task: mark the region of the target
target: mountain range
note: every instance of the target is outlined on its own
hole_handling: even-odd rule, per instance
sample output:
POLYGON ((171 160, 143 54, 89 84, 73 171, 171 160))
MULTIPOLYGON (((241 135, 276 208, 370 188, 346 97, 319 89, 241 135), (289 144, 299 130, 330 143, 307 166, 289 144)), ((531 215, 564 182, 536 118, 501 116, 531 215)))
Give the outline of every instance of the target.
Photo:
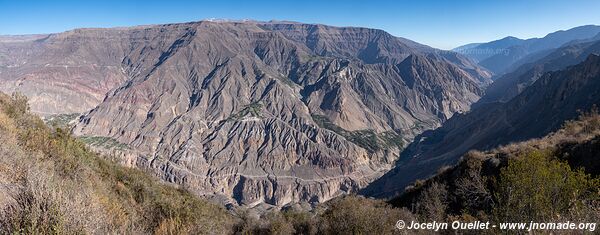
POLYGON ((63 33, 3 39, 0 49, 7 57, 0 59, 0 90, 7 92, 19 91, 30 97, 31 110, 41 114, 82 113, 72 132, 80 137, 101 139, 127 149, 126 162, 151 171, 165 181, 182 185, 199 195, 212 195, 228 203, 247 205, 261 204, 282 205, 297 201, 322 202, 339 195, 356 191, 384 173, 393 165, 403 147, 416 135, 427 129, 435 128, 455 114, 468 111, 470 105, 479 99, 492 74, 457 53, 440 51, 403 38, 395 37, 381 30, 281 22, 203 22, 108 29, 79 29, 63 33))
POLYGON ((332 26, 292 22, 209 21, 116 28, 83 28, 55 34, 0 37, 0 91, 7 93, 20 92, 28 97, 30 109, 50 123, 60 121, 91 148, 114 158, 124 165, 140 168, 164 181, 224 204, 252 207, 265 205, 278 207, 298 203, 321 203, 342 195, 360 193, 367 196, 387 198, 401 193, 417 180, 434 176, 440 168, 457 164, 462 156, 470 150, 487 150, 515 142, 545 136, 559 129, 563 123, 599 103, 600 59, 600 26, 589 25, 549 34, 543 38, 525 39, 509 37, 486 43, 469 44, 450 51, 439 50, 377 29, 332 26))
POLYGON ((521 39, 509 36, 501 39, 485 43, 470 44, 452 49, 465 55, 477 62, 481 66, 491 71, 497 75, 502 75, 515 69, 521 65, 532 62, 566 44, 600 37, 600 26, 592 25, 585 25, 567 30, 563 30, 551 33, 541 38, 521 39))

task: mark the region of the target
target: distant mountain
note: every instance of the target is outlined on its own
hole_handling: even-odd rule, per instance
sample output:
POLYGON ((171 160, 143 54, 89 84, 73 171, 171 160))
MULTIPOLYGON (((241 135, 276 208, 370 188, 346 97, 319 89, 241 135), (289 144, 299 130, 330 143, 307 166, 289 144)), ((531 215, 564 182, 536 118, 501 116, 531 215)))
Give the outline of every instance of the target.
POLYGON ((0 43, 0 69, 0 90, 7 92, 20 91, 29 96, 33 112, 41 113, 84 113, 72 131, 84 139, 122 147, 126 163, 149 169, 165 181, 180 184, 198 194, 213 195, 227 202, 251 206, 263 203, 278 205, 301 201, 321 202, 342 194, 356 191, 391 168, 403 146, 419 133, 436 127, 456 113, 466 112, 483 93, 483 87, 490 83, 490 73, 458 53, 442 51, 374 29, 283 22, 227 21, 203 21, 189 23, 106 29, 78 29, 63 33, 0 43))
MULTIPOLYGON (((515 61, 509 66, 504 69, 504 72, 495 76, 496 79, 502 76, 515 71, 517 69, 523 65, 530 64, 542 59, 547 56, 554 52, 558 48, 553 48, 541 50, 536 52, 530 53, 515 61)), ((596 37, 592 38, 589 38, 570 41, 562 45, 561 47, 565 47, 565 46, 578 44, 588 42, 597 41, 596 37)))
POLYGON ((499 40, 481 44, 476 47, 465 50, 458 50, 461 48, 454 49, 476 61, 482 66, 488 69, 498 76, 506 73, 517 67, 513 64, 518 63, 520 65, 531 62, 540 57, 540 55, 531 57, 532 60, 526 60, 528 57, 537 53, 547 53, 551 50, 560 47, 569 42, 588 39, 595 37, 600 33, 600 26, 592 25, 586 25, 563 31, 559 31, 549 34, 542 38, 533 38, 525 40, 509 37, 499 40))
POLYGON ((452 51, 459 52, 463 50, 474 48, 484 43, 471 43, 469 44, 465 44, 467 45, 460 46, 456 48, 452 49, 452 51))
POLYGON ((540 137, 558 129, 565 120, 573 119, 578 116, 580 110, 588 110, 600 103, 600 55, 591 54, 584 62, 560 71, 546 73, 523 91, 505 103, 489 103, 476 108, 465 114, 456 115, 434 131, 428 131, 416 138, 414 142, 404 151, 396 167, 364 190, 365 194, 375 196, 390 196, 402 191, 404 187, 418 179, 423 179, 432 175, 442 166, 456 164, 460 156, 470 150, 484 150, 512 142, 525 140, 540 137))
POLYGON ((454 51, 462 54, 467 56, 477 62, 484 60, 497 54, 508 53, 507 48, 524 43, 525 40, 514 37, 509 36, 501 39, 485 43, 476 43, 470 44, 452 49, 454 51))
POLYGON ((577 64, 585 60, 591 54, 600 54, 600 40, 593 41, 591 40, 582 40, 577 43, 570 43, 558 49, 545 51, 529 58, 532 60, 536 59, 535 62, 530 62, 519 67, 512 72, 500 77, 486 89, 485 94, 474 106, 480 106, 486 103, 501 102, 506 102, 519 94, 538 79, 543 74, 547 72, 563 69, 569 66, 577 64), (540 57, 539 60, 535 58, 540 57))

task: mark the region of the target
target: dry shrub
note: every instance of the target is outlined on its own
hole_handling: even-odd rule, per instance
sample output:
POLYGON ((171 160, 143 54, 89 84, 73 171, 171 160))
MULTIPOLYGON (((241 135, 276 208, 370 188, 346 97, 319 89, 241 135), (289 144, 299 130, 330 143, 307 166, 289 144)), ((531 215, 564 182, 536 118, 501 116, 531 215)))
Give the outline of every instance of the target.
POLYGON ((393 208, 388 204, 382 201, 366 199, 359 197, 350 196, 337 199, 329 204, 329 207, 320 218, 322 221, 322 233, 327 234, 393 234, 399 232, 394 226, 398 220, 411 221, 415 220, 414 216, 408 211, 404 209, 393 208))
POLYGON ((26 189, 14 197, 16 203, 10 205, 3 210, 0 216, 0 229, 5 232, 29 234, 60 234, 68 231, 75 232, 75 229, 68 229, 65 225, 65 218, 60 212, 59 205, 54 204, 49 195, 41 194, 30 189, 26 189))
POLYGON ((417 203, 416 208, 417 213, 426 221, 445 221, 446 217, 446 211, 448 207, 448 193, 446 185, 434 182, 427 186, 425 190, 421 192, 420 199, 417 203))
POLYGON ((242 209, 237 212, 237 214, 240 219, 234 230, 236 234, 317 234, 319 231, 319 219, 314 211, 300 210, 291 209, 282 211, 275 209, 266 213, 261 216, 250 213, 246 210, 242 209))

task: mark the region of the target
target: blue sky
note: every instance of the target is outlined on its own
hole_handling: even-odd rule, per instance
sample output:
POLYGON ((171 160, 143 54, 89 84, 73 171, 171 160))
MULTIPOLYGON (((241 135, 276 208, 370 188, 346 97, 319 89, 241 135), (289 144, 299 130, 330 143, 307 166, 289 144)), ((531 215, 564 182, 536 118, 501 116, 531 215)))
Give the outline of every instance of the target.
POLYGON ((287 0, 243 1, 223 0, 201 1, 118 1, 114 0, 82 1, 52 1, 0 0, 0 35, 5 35, 61 32, 70 29, 84 27, 108 27, 195 21, 210 18, 272 20, 289 20, 310 23, 320 23, 339 26, 359 26, 383 29, 394 35, 408 38, 437 48, 448 49, 467 43, 495 40, 509 35, 523 38, 540 37, 550 32, 588 24, 600 24, 600 1, 596 0, 561 1, 549 0, 420 0, 407 1, 367 0, 363 1, 317 0, 291 1, 287 0))

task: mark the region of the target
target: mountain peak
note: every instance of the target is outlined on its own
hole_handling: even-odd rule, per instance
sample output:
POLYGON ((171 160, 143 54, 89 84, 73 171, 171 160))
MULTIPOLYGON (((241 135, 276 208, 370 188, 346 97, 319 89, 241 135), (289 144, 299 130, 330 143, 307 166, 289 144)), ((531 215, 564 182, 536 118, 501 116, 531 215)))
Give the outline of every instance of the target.
POLYGON ((508 36, 506 37, 505 37, 499 40, 524 40, 513 36, 508 36))

